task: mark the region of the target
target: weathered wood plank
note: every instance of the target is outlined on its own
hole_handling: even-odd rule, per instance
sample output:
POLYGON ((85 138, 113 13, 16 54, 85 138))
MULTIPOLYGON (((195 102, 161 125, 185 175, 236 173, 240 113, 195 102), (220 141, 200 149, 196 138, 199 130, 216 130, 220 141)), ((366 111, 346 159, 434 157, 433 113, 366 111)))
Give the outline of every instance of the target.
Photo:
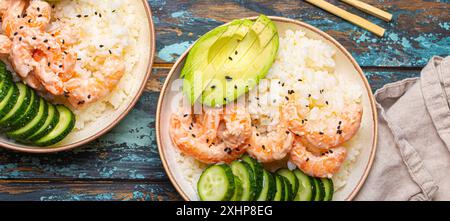
POLYGON ((36 181, 30 182, 0 181, 0 201, 88 201, 111 201, 115 200, 130 201, 176 201, 182 199, 169 183, 132 183, 110 182, 60 182, 56 183, 44 181, 40 182, 36 181))
MULTIPOLYGON (((78 180, 104 179, 129 180, 149 180, 157 182, 166 182, 167 178, 160 160, 155 139, 155 113, 159 92, 145 92, 134 110, 115 128, 111 132, 92 143, 82 148, 67 152, 48 155, 31 155, 0 150, 0 179, 26 179, 59 180, 73 179, 78 180)), ((404 78, 418 76, 419 71, 391 71, 378 69, 365 71, 374 90, 389 82, 396 81, 404 78)), ((159 69, 157 77, 163 79, 168 69, 159 69)))
POLYGON ((283 16, 307 22, 325 31, 334 37, 348 49, 362 66, 424 66, 433 55, 450 55, 450 4, 448 0, 435 1, 419 0, 400 1, 390 0, 367 0, 367 2, 390 12, 394 15, 393 21, 388 23, 372 17, 336 0, 331 1, 340 7, 367 18, 375 23, 384 27, 388 30, 383 38, 379 38, 345 21, 319 9, 303 1, 291 0, 269 1, 271 0, 246 1, 236 0, 232 1, 216 0, 211 1, 205 0, 194 1, 182 0, 149 0, 153 10, 157 35, 157 49, 158 55, 156 61, 161 62, 172 62, 188 48, 190 44, 207 31, 225 22, 238 18, 257 15, 261 13, 269 15, 283 16))

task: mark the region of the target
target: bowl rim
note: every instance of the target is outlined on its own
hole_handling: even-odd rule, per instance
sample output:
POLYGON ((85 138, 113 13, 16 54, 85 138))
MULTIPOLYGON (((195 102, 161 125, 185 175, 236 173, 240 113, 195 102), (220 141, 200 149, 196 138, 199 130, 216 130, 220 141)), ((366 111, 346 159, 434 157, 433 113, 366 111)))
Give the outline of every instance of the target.
MULTIPOLYGON (((374 125, 371 151, 367 165, 365 167, 364 172, 353 190, 345 200, 346 201, 352 201, 362 187, 372 167, 377 147, 378 126, 377 109, 375 103, 375 99, 369 83, 362 69, 350 53, 335 39, 323 31, 309 24, 296 20, 288 18, 276 16, 267 16, 274 21, 292 23, 294 24, 310 30, 318 34, 326 39, 336 46, 351 62, 354 67, 357 71, 364 83, 367 94, 368 92, 372 113, 372 118, 374 125)), ((178 59, 167 76, 164 84, 161 90, 156 113, 156 137, 158 149, 163 166, 167 174, 169 179, 177 191, 185 201, 191 201, 187 195, 182 189, 179 183, 175 180, 174 176, 168 166, 166 155, 162 146, 160 127, 162 102, 163 102, 170 78, 171 79, 177 68, 183 61, 191 49, 193 44, 178 58, 178 59)), ((255 20, 258 16, 246 17, 246 19, 255 20)))
POLYGON ((147 82, 151 74, 156 50, 156 37, 151 8, 147 0, 141 0, 145 11, 147 19, 149 23, 150 33, 150 55, 146 71, 146 73, 138 91, 133 99, 126 109, 118 116, 118 118, 111 123, 100 131, 84 139, 72 144, 66 145, 59 147, 48 147, 46 148, 33 146, 21 147, 17 145, 4 142, 0 140, 0 147, 3 148, 19 152, 29 153, 36 154, 42 154, 60 152, 70 150, 81 146, 89 143, 110 131, 112 129, 132 110, 143 93, 147 82))

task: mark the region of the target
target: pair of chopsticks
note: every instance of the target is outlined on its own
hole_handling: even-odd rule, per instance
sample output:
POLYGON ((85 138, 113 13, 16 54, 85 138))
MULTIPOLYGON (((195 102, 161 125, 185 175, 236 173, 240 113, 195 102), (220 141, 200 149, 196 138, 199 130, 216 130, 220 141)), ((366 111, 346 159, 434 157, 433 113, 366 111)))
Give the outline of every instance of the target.
MULTIPOLYGON (((331 13, 346 20, 367 30, 371 32, 380 37, 384 36, 385 29, 359 16, 346 11, 334 5, 323 0, 304 0, 331 13)), ((377 8, 369 4, 362 2, 358 0, 341 0, 341 1, 359 9, 367 13, 377 17, 383 20, 388 22, 392 20, 392 14, 377 8)))

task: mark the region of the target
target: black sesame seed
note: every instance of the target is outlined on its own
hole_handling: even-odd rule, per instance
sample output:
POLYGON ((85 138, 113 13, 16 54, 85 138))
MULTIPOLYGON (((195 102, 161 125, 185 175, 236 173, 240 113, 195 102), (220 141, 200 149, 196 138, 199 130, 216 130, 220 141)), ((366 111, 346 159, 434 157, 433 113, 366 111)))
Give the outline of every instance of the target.
POLYGON ((342 130, 338 129, 340 130, 337 130, 337 134, 342 134, 342 130))
POLYGON ((342 121, 339 121, 338 124, 341 125, 342 123, 342 121))
POLYGON ((207 137, 206 142, 209 143, 209 139, 207 137))
POLYGON ((262 149, 265 150, 265 145, 262 145, 262 149))
POLYGON ((193 134, 191 134, 193 138, 197 137, 193 134))
POLYGON ((22 37, 19 37, 19 41, 22 41, 22 37))
POLYGON ((225 79, 228 80, 232 80, 233 78, 229 76, 225 76, 225 79))
POLYGON ((46 39, 42 42, 47 43, 48 41, 48 39, 46 39))
POLYGON ((17 32, 15 32, 14 35, 15 36, 19 33, 17 32))
POLYGON ((307 163, 309 160, 309 158, 307 158, 306 161, 307 163))
POLYGON ((37 11, 40 12, 40 7, 37 7, 37 11))
POLYGON ((64 65, 59 65, 59 68, 62 68, 63 66, 64 65))
POLYGON ((331 153, 332 155, 333 152, 330 148, 329 153, 331 153))
POLYGON ((80 102, 79 100, 78 105, 81 105, 85 103, 85 101, 83 100, 81 101, 80 102))
POLYGON ((237 89, 238 88, 237 85, 234 85, 234 88, 237 89))
POLYGON ((81 58, 77 58, 77 60, 81 60, 81 58))
POLYGON ((286 134, 290 134, 290 132, 288 131, 286 131, 286 134))
POLYGON ((103 48, 105 46, 103 45, 99 45, 100 48, 103 48))
POLYGON ((328 101, 324 102, 327 104, 325 105, 329 105, 329 102, 328 101))
POLYGON ((52 63, 48 62, 48 66, 52 65, 50 64, 52 63))
POLYGON ((109 54, 112 54, 112 51, 110 50, 108 50, 109 54))
POLYGON ((216 87, 217 86, 213 85, 212 84, 211 89, 215 89, 216 87))
POLYGON ((38 17, 42 17, 42 14, 39 14, 38 17))
POLYGON ((235 55, 239 54, 238 53, 238 51, 235 51, 235 55))
POLYGON ((259 133, 256 133, 256 136, 259 136, 259 133))
POLYGON ((319 132, 320 136, 321 135, 325 134, 323 132, 319 132))
POLYGON ((189 114, 184 114, 183 117, 187 117, 188 115, 189 114))
POLYGON ((80 15, 78 15, 75 17, 81 18, 83 16, 79 14, 80 15))
POLYGON ((90 15, 84 15, 84 17, 88 17, 90 15))
POLYGON ((286 95, 285 98, 288 102, 289 100, 289 99, 286 95))
POLYGON ((20 26, 19 29, 23 29, 24 27, 25 26, 20 26))
POLYGON ((33 36, 32 39, 34 40, 38 39, 37 38, 33 36))
POLYGON ((89 100, 91 97, 90 93, 87 97, 89 100))
POLYGON ((232 61, 233 60, 232 57, 228 57, 228 59, 232 61))

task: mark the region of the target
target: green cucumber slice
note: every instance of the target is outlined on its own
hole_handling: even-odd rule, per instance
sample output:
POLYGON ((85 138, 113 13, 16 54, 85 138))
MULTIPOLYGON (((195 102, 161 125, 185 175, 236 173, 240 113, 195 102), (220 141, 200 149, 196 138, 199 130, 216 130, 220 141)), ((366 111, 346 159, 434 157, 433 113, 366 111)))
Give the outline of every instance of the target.
POLYGON ((254 159, 252 158, 248 155, 244 155, 241 159, 250 165, 254 174, 256 185, 255 192, 255 196, 259 196, 261 192, 263 184, 263 171, 264 169, 262 165, 254 159))
POLYGON ((297 194, 299 187, 299 182, 294 173, 288 169, 286 168, 282 168, 278 170, 277 169, 276 173, 284 177, 288 180, 291 185, 292 189, 292 193, 290 197, 291 200, 294 199, 297 194))
POLYGON ((288 179, 285 177, 280 175, 284 181, 285 188, 285 192, 284 201, 292 201, 293 197, 292 199, 292 194, 293 190, 292 186, 288 179))
POLYGON ((276 190, 275 195, 274 193, 273 201, 283 201, 285 196, 285 186, 283 177, 277 174, 273 174, 274 178, 275 178, 276 190))
POLYGON ((48 106, 46 101, 42 98, 40 98, 39 101, 39 106, 37 114, 35 118, 34 118, 27 124, 25 126, 14 131, 8 132, 7 135, 8 136, 15 139, 23 142, 28 137, 33 134, 42 127, 42 126, 47 118, 48 112, 48 106))
POLYGON ((35 118, 39 108, 39 100, 40 100, 38 96, 34 90, 30 89, 31 91, 31 96, 30 101, 31 101, 28 106, 23 115, 18 117, 18 118, 11 123, 7 130, 9 131, 13 131, 23 127, 33 119, 35 118))
POLYGON ((334 191, 334 185, 332 180, 331 179, 323 178, 319 180, 322 182, 324 189, 324 197, 323 201, 331 201, 333 197, 334 191))
POLYGON ((0 85, 0 101, 4 101, 3 100, 7 95, 10 89, 14 83, 9 79, 5 78, 1 79, 0 77, 1 80, 0 85))
POLYGON ((315 187, 316 193, 314 197, 314 201, 323 201, 324 197, 324 191, 325 193, 324 187, 322 183, 319 178, 313 178, 313 182, 315 187))
POLYGON ((26 140, 31 142, 39 140, 41 138, 49 133, 58 124, 59 120, 59 113, 54 105, 47 103, 48 109, 48 113, 44 123, 37 131, 28 137, 27 136, 26 140))
POLYGON ((204 201, 225 201, 230 200, 234 193, 235 186, 234 185, 234 177, 231 169, 228 165, 222 164, 220 165, 213 165, 204 170, 197 184, 198 193, 201 200, 204 201))
POLYGON ((0 119, 1 119, 9 113, 12 109, 17 101, 17 100, 19 96, 19 91, 18 87, 14 84, 12 84, 6 96, 0 103, 0 119))
POLYGON ((32 91, 28 87, 21 83, 19 83, 15 85, 17 86, 19 91, 19 95, 14 105, 10 111, 1 119, 0 120, 0 127, 3 128, 9 128, 13 122, 23 115, 26 111, 31 101, 31 95, 32 91))
POLYGON ((276 191, 276 187, 275 180, 271 173, 264 169, 263 172, 263 181, 262 190, 256 200, 259 201, 269 201, 273 198, 276 191))
POLYGON ((243 193, 243 187, 242 183, 239 178, 235 176, 234 178, 235 184, 234 194, 232 198, 231 197, 231 201, 240 201, 242 197, 243 193))
POLYGON ((294 201, 313 201, 315 194, 315 187, 313 179, 305 174, 301 171, 297 169, 293 171, 295 172, 294 173, 299 182, 299 189, 296 196, 295 195, 294 201))
POLYGON ((73 130, 75 123, 75 116, 71 110, 64 106, 60 105, 59 104, 56 108, 59 113, 59 121, 57 125, 46 135, 35 142, 34 143, 35 145, 40 146, 48 146, 53 145, 61 141, 73 130))
POLYGON ((256 184, 252 169, 251 168, 249 164, 243 161, 233 161, 231 164, 231 168, 234 175, 238 177, 242 183, 243 187, 243 192, 242 196, 241 201, 251 201, 255 199, 255 192, 256 184))

